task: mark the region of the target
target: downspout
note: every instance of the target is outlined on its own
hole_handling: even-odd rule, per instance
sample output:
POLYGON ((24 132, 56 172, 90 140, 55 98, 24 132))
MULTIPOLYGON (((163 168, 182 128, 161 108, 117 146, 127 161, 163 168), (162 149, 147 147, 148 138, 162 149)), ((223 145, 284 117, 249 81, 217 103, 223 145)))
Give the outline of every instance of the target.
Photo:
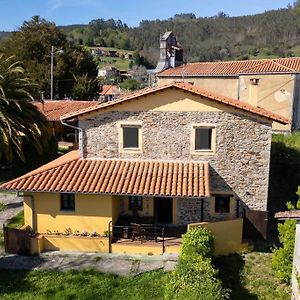
POLYGON ((36 229, 35 214, 35 204, 34 197, 31 195, 24 195, 22 192, 18 191, 17 192, 17 197, 23 197, 24 200, 25 197, 30 198, 31 202, 32 218, 32 229, 35 233, 36 229))
POLYGON ((63 121, 65 120, 60 120, 62 125, 66 126, 68 127, 79 131, 79 144, 80 158, 83 158, 83 130, 82 128, 71 125, 65 122, 63 121))
POLYGON ((240 75, 238 75, 238 85, 237 96, 237 100, 240 100, 240 75))

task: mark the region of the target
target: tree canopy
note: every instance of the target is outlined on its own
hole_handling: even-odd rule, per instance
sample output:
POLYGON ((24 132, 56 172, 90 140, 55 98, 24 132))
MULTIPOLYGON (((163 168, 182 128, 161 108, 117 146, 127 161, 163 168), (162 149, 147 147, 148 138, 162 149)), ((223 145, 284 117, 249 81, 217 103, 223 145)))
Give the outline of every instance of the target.
MULTIPOLYGON (((82 47, 76 46, 68 40, 64 32, 58 28, 55 24, 39 17, 35 16, 29 21, 25 21, 18 31, 14 32, 0 44, 0 50, 7 55, 13 55, 24 63, 24 66, 27 71, 30 78, 36 85, 32 92, 34 98, 40 98, 42 92, 46 98, 50 98, 50 76, 51 48, 53 45, 55 50, 54 57, 54 95, 56 98, 73 97, 78 98, 76 86, 77 82, 76 78, 84 78, 89 81, 95 78, 97 74, 97 67, 90 53, 84 50, 82 47), (58 54, 57 50, 64 50, 58 54)), ((91 89, 79 95, 86 95, 89 99, 96 92, 97 86, 86 84, 84 86, 91 89)))
POLYGON ((2 54, 0 54, 0 164, 10 164, 13 160, 17 161, 20 160, 24 162, 31 156, 41 156, 48 150, 49 142, 51 136, 48 122, 44 117, 30 102, 34 99, 30 93, 33 86, 32 82, 26 75, 25 71, 22 66, 21 62, 17 61, 12 57, 7 58, 2 54))

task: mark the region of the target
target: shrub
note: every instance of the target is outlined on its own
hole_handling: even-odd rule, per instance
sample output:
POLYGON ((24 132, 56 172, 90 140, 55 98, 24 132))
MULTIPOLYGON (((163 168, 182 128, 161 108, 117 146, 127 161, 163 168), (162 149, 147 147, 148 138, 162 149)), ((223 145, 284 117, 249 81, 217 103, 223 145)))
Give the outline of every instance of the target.
POLYGON ((274 271, 275 276, 283 282, 288 283, 290 282, 292 272, 292 268, 294 249, 295 236, 296 222, 295 220, 286 220, 283 224, 278 224, 279 238, 280 242, 282 243, 282 247, 274 249, 273 253, 272 262, 272 268, 274 271))
POLYGON ((183 238, 182 249, 179 262, 174 271, 167 276, 167 281, 165 285, 165 299, 171 300, 172 299, 179 300, 183 299, 196 300, 200 299, 211 300, 219 300, 226 299, 226 293, 222 288, 222 282, 217 278, 218 272, 212 265, 211 258, 213 251, 213 237, 207 229, 202 227, 198 227, 189 231, 183 238))
POLYGON ((184 235, 183 236, 181 255, 182 259, 186 256, 201 255, 205 257, 211 257, 213 253, 213 249, 214 237, 213 237, 208 229, 204 227, 198 227, 190 230, 184 235))

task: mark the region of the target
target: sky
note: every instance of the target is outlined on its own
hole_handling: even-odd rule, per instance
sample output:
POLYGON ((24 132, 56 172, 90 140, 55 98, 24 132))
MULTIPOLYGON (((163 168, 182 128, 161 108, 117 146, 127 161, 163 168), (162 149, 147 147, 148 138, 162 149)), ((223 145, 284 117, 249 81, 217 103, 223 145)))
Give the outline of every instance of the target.
POLYGON ((0 31, 8 31, 17 30, 22 24, 24 20, 30 20, 32 16, 37 15, 54 22, 58 25, 85 24, 94 19, 102 18, 107 19, 109 18, 120 19, 131 27, 137 26, 141 20, 145 20, 166 19, 173 16, 177 13, 193 13, 198 17, 207 17, 215 15, 219 12, 222 11, 231 16, 237 16, 261 13, 267 10, 282 8, 286 8, 289 3, 293 3, 293 1, 279 0, 225 0, 218 1, 206 0, 149 0, 147 1, 139 0, 41 0, 0 0, 0 31))

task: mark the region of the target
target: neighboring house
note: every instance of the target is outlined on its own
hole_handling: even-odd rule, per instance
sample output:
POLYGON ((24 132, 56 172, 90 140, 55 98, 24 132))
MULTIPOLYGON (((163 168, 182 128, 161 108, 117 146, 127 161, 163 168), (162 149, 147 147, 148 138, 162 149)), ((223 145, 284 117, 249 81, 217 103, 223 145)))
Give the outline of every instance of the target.
POLYGON ((120 88, 118 86, 114 85, 102 85, 100 88, 99 95, 99 99, 101 102, 105 102, 110 101, 114 99, 119 96, 120 96, 121 92, 120 88))
MULTIPOLYGON (((30 173, 2 185, 0 190, 24 192, 24 201, 25 223, 44 238, 42 248, 47 250, 56 249, 102 251, 126 251, 124 246, 130 247, 130 241, 119 248, 121 244, 113 239, 94 240, 83 246, 83 240, 69 238, 62 241, 63 237, 50 235, 54 232, 96 232, 103 236, 110 230, 110 236, 117 237, 121 229, 123 239, 129 238, 132 222, 162 226, 167 230, 163 232, 176 237, 194 223, 236 220, 242 216, 245 210, 266 211, 267 207, 272 121, 288 124, 286 118, 239 101, 188 84, 178 83, 155 88, 149 88, 131 93, 112 101, 65 115, 62 119, 66 122, 78 122, 80 134, 79 151, 74 151, 30 173)), ((230 244, 234 232, 241 232, 242 223, 233 227, 220 222, 222 236, 227 235, 226 243, 230 244)), ((146 248, 145 253, 154 252, 154 245, 152 249, 146 248)), ((265 220, 258 220, 259 224, 265 220)), ((222 247, 226 247, 225 241, 222 247)))
MULTIPOLYGON (((60 119, 63 115, 96 105, 98 103, 94 101, 84 101, 62 100, 45 100, 42 102, 33 102, 34 106, 41 112, 52 125, 52 134, 57 137, 58 141, 65 140, 75 142, 75 130, 72 128, 64 126, 61 122, 60 119)), ((73 125, 77 125, 76 121, 73 125)))
POLYGON ((120 71, 114 67, 110 66, 106 66, 106 67, 99 69, 98 70, 98 77, 104 77, 102 78, 113 77, 118 76, 120 71))
POLYGON ((291 120, 290 125, 283 125, 277 122, 274 123, 273 128, 276 131, 287 131, 300 128, 300 57, 293 57, 291 58, 265 59, 257 60, 234 61, 208 62, 190 63, 174 68, 166 68, 161 72, 157 74, 158 84, 160 86, 174 82, 187 82, 203 88, 244 102, 273 112, 291 120))

